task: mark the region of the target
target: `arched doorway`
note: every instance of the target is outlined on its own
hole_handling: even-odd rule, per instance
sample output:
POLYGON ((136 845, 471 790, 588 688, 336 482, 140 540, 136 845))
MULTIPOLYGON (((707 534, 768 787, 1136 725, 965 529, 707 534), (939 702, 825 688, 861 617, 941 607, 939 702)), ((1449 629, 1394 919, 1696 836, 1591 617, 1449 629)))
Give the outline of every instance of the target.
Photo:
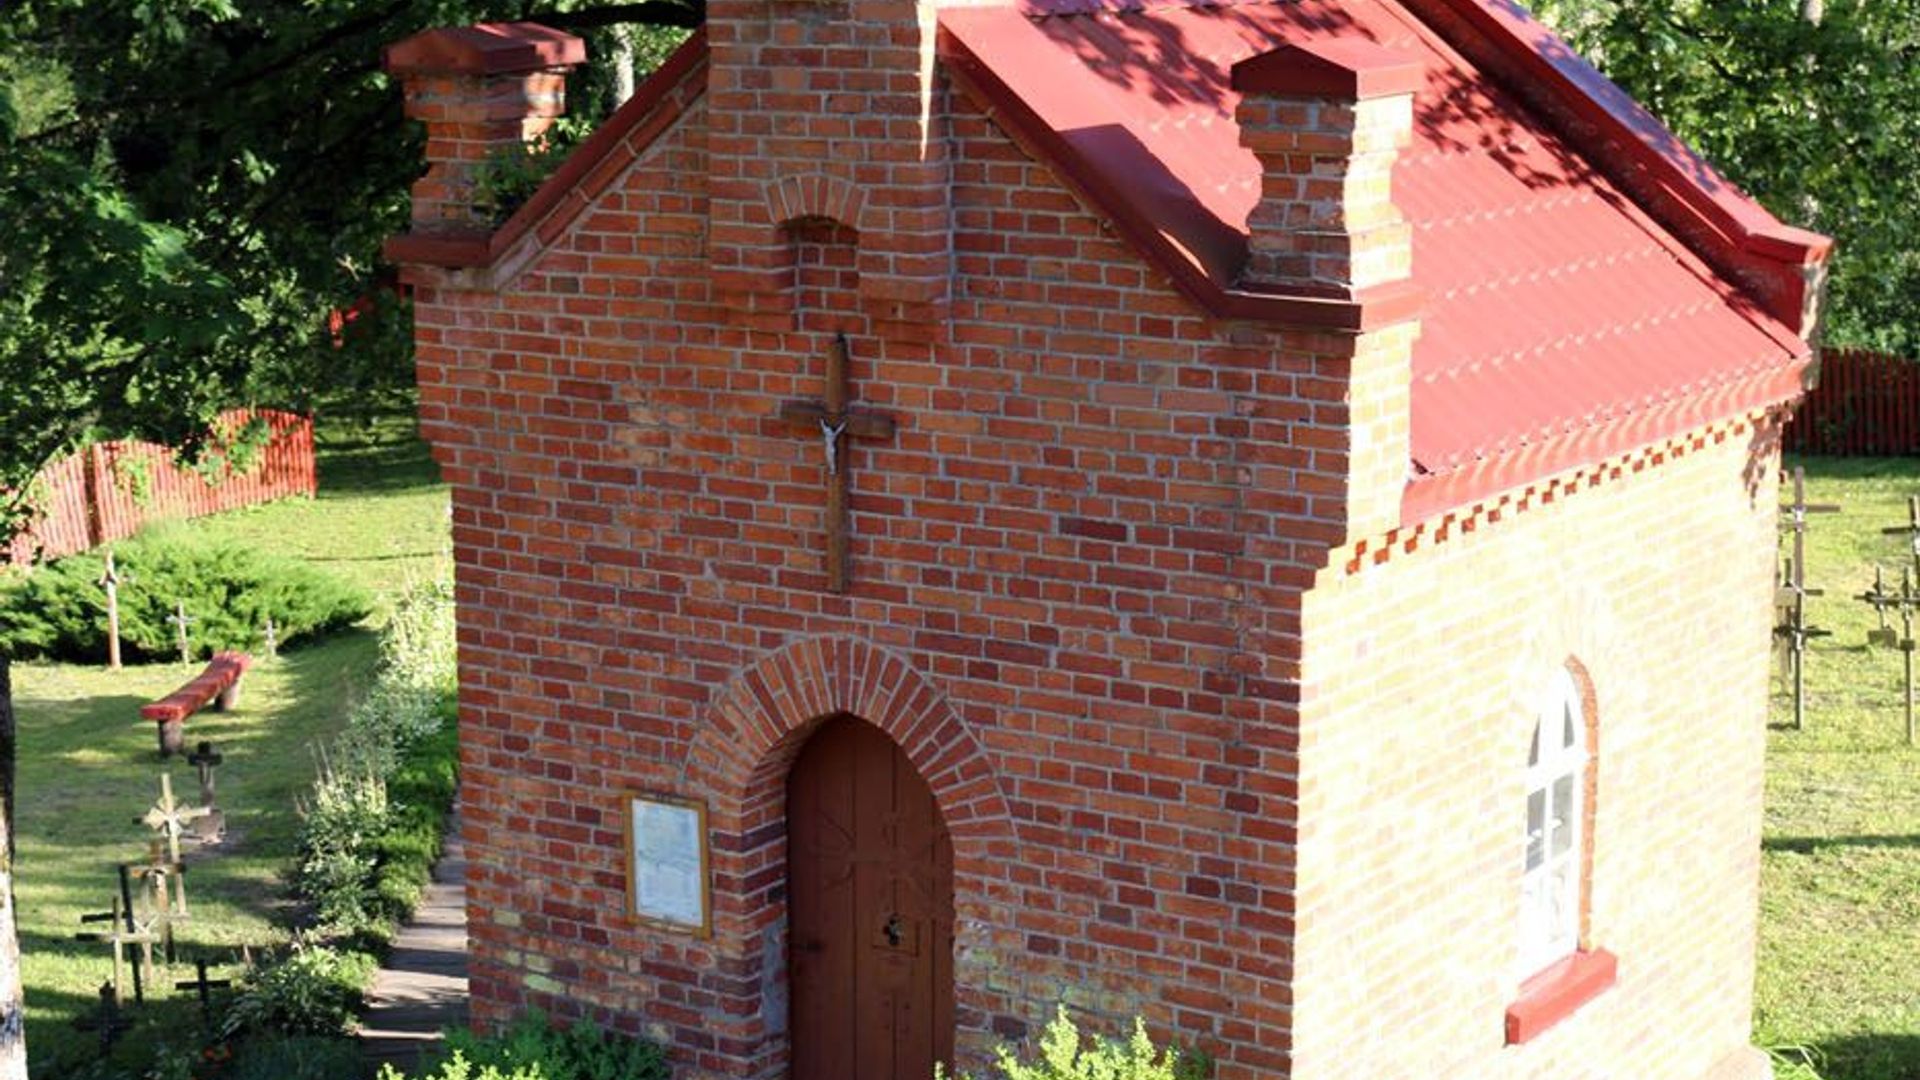
POLYGON ((954 1032, 952 844, 930 789, 903 751, 884 732, 850 715, 825 720, 802 749, 789 774, 787 811, 790 940, 792 1080, 927 1080, 936 1061, 951 1064, 954 1032))

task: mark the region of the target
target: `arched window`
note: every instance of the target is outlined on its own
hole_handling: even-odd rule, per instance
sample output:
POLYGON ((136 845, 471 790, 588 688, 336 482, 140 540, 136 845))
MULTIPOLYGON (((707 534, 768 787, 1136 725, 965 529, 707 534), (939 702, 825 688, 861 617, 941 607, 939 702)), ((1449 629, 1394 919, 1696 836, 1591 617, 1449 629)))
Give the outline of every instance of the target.
POLYGON ((1571 670, 1559 670, 1543 696, 1532 737, 1527 773, 1527 801, 1520 934, 1523 971, 1536 972, 1573 953, 1579 945, 1583 888, 1585 799, 1587 787, 1586 721, 1580 688, 1571 670))

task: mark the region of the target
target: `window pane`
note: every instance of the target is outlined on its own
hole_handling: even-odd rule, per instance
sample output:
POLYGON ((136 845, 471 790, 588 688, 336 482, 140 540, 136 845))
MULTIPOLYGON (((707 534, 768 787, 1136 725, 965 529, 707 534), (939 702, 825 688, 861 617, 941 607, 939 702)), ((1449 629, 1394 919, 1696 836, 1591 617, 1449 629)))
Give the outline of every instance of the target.
POLYGON ((1573 704, 1570 700, 1563 707, 1563 746, 1568 749, 1572 749, 1578 746, 1577 729, 1577 716, 1573 704))
POLYGON ((1574 800, 1574 786, 1576 777, 1569 773, 1554 780, 1552 804, 1553 817, 1552 830, 1552 852, 1557 856, 1565 853, 1571 848, 1576 825, 1575 816, 1577 809, 1574 800))
POLYGON ((1536 869, 1544 862, 1546 849, 1547 815, 1546 791, 1540 790, 1529 794, 1525 868, 1530 871, 1536 869))
POLYGON ((1536 724, 1533 735, 1528 761, 1529 766, 1539 765, 1540 757, 1541 729, 1542 725, 1536 724))
POLYGON ((1546 929, 1545 940, 1556 941, 1572 936, 1577 902, 1575 887, 1577 883, 1576 872, 1572 863, 1568 862, 1556 867, 1551 876, 1551 917, 1546 929))

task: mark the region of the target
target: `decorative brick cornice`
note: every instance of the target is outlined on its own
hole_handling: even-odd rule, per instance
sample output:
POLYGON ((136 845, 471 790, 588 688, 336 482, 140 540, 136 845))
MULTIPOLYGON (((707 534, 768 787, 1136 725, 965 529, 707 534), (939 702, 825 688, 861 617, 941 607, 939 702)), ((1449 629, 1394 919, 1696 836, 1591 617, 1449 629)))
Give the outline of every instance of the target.
POLYGON ((1415 524, 1383 532, 1331 553, 1329 565, 1338 567, 1344 576, 1353 576, 1424 548, 1436 547, 1525 513, 1607 485, 1749 433, 1762 432, 1776 440, 1791 411, 1791 402, 1761 408, 1585 466, 1577 467, 1415 524))

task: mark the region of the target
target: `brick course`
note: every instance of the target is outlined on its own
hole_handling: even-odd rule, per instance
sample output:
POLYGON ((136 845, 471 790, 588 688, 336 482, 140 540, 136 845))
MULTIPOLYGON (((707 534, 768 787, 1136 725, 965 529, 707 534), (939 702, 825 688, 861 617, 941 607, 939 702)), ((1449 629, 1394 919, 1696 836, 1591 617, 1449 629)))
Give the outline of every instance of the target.
POLYGON ((476 1019, 489 1024, 531 1005, 666 1040, 687 1079, 785 1075, 783 772, 816 720, 846 709, 889 732, 929 781, 955 840, 960 1065, 982 1071, 994 1044, 1030 1036, 1061 1000, 1110 1031, 1134 1014, 1215 1054, 1219 1079, 1430 1076, 1753 1080, 1746 1044, 1773 490, 1773 421, 1765 416, 1587 484, 1431 533, 1399 533, 1411 322, 1358 336, 1206 319, 988 117, 934 76, 925 19, 862 0, 884 26, 711 7, 712 84, 504 277, 413 266, 423 429, 452 487, 460 611, 462 757, 476 1019), (1600 727, 1592 938, 1621 957, 1621 984, 1535 1044, 1502 1048, 1502 1011, 1525 973, 1512 971, 1528 694, 1571 657, 1592 675, 1600 727), (710 805, 715 925, 710 940, 655 931, 629 918, 622 805, 639 790, 698 796, 710 805), (852 593, 824 592, 821 448, 780 423, 780 402, 817 396, 830 333, 849 333, 856 398, 899 421, 893 441, 852 445, 852 593), (1750 641, 1696 668, 1688 644, 1750 641), (898 146, 924 137, 927 155, 896 160, 898 146))

